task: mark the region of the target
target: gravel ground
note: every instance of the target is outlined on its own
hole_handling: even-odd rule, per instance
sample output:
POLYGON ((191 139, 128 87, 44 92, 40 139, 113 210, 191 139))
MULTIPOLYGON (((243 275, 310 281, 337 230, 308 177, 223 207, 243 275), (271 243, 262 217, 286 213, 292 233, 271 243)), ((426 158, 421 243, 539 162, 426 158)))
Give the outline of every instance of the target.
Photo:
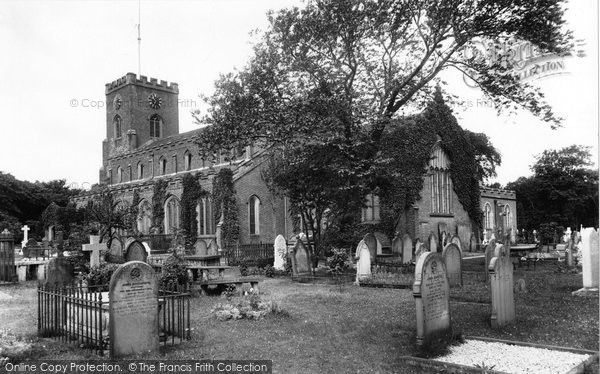
POLYGON ((508 373, 537 373, 541 374, 560 373, 565 373, 588 358, 588 355, 538 348, 475 340, 467 340, 464 344, 450 347, 450 354, 434 360, 470 366, 475 366, 508 373))

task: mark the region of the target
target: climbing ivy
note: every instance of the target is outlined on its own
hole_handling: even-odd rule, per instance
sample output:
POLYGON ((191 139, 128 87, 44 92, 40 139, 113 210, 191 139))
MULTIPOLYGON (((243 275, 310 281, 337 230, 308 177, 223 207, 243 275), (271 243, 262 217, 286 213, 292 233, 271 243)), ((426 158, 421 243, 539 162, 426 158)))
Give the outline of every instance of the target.
POLYGON ((435 94, 433 100, 421 114, 402 119, 389 129, 382 140, 381 155, 382 160, 379 180, 380 214, 381 222, 376 229, 393 236, 401 214, 421 198, 420 193, 423 187, 424 177, 433 147, 440 136, 441 146, 450 159, 450 170, 454 191, 465 210, 476 226, 481 227, 481 212, 479 202, 479 192, 478 167, 473 146, 469 142, 465 132, 458 124, 449 107, 445 104, 439 89, 435 94))
POLYGON ((221 227, 223 236, 223 245, 225 246, 233 244, 237 242, 239 237, 239 225, 238 208, 236 200, 236 193, 233 184, 233 172, 229 169, 223 168, 218 173, 213 180, 213 192, 214 216, 215 222, 219 222, 223 210, 224 221, 221 227))
POLYGON ((168 182, 163 179, 159 179, 155 181, 153 188, 152 205, 152 231, 159 234, 164 232, 164 227, 163 223, 164 219, 164 204, 168 182))
POLYGON ((136 235, 138 234, 137 222, 137 218, 139 213, 139 205, 140 201, 139 190, 134 188, 132 202, 130 208, 130 219, 131 229, 133 234, 136 235))
POLYGON ((184 175, 182 182, 183 187, 181 201, 181 227, 185 240, 185 246, 187 250, 195 244, 197 238, 198 224, 196 210, 198 199, 206 196, 207 192, 202 189, 202 188, 196 175, 189 173, 184 175))

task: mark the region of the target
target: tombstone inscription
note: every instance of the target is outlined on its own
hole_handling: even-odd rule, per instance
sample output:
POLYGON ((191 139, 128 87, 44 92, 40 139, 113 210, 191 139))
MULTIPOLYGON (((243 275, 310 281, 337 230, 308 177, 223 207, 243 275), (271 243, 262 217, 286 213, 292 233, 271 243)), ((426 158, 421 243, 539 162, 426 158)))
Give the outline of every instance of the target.
POLYGON ((280 234, 276 238, 274 244, 274 268, 277 270, 285 270, 285 265, 287 253, 287 244, 284 236, 280 234))

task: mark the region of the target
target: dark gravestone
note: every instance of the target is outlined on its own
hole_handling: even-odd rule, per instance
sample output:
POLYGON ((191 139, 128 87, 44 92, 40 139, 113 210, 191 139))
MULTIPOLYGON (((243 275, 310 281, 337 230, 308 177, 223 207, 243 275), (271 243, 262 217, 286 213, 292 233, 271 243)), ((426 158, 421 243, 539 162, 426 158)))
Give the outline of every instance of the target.
POLYGON ((379 255, 384 254, 388 255, 392 254, 391 247, 392 246, 388 236, 380 232, 375 232, 373 235, 376 237, 377 241, 377 249, 376 254, 379 255))
POLYGON ((413 243, 411 237, 407 234, 406 233, 403 237, 402 242, 402 263, 407 264, 405 263, 409 263, 414 260, 413 259, 413 243))
POLYGON ((363 240, 369 249, 371 256, 371 265, 375 264, 376 260, 377 250, 377 239, 375 235, 371 233, 367 233, 363 238, 363 240))
POLYGON ((125 261, 128 262, 133 261, 137 261, 146 262, 147 260, 148 254, 142 242, 136 240, 130 243, 126 251, 125 256, 125 261))
MULTIPOLYGON (((111 242, 109 250, 110 256, 111 258, 118 259, 122 259, 124 256, 123 252, 123 248, 124 248, 122 240, 119 238, 114 238, 111 242)), ((133 241, 131 241, 125 245, 125 249, 129 247, 133 241)))
POLYGON ((449 295, 450 291, 444 262, 441 253, 427 252, 420 256, 417 262, 415 270, 415 281, 413 285, 413 294, 416 306, 417 338, 417 346, 443 348, 450 342, 452 335, 451 322, 449 304, 449 295))
POLYGON ((47 265, 46 276, 46 283, 51 285, 62 284, 68 284, 73 282, 74 278, 74 268, 73 264, 64 257, 58 257, 50 260, 47 265))
POLYGON ((464 250, 462 246, 462 243, 459 236, 455 235, 453 235, 450 240, 451 243, 453 243, 458 246, 458 247, 461 251, 462 252, 464 250))
POLYGON ((446 267, 447 274, 450 287, 455 286, 462 286, 462 256, 461 251, 457 245, 453 243, 449 243, 443 248, 442 254, 446 267))
MULTIPOLYGON (((398 257, 402 257, 402 253, 403 245, 402 238, 398 232, 397 232, 393 239, 391 244, 392 252, 393 255, 398 257)), ((404 258, 403 261, 404 263, 404 258)))
POLYGON ((111 278, 109 290, 109 320, 110 354, 112 358, 158 351, 159 347, 158 318, 158 284, 156 274, 150 265, 137 261, 132 261, 119 266, 111 278))
POLYGON ((475 252, 477 249, 477 239, 475 235, 476 234, 471 234, 469 242, 469 251, 471 252, 475 252))
POLYGON ((292 266, 293 275, 298 275, 303 273, 307 273, 311 271, 310 260, 305 246, 301 239, 298 238, 292 250, 291 256, 292 266))

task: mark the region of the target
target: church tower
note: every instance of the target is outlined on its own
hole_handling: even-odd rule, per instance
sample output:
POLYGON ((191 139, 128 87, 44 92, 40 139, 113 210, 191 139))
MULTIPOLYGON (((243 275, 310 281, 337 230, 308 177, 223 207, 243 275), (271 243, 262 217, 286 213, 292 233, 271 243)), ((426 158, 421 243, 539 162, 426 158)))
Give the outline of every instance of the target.
POLYGON ((178 114, 178 83, 169 83, 141 75, 137 77, 135 73, 127 73, 126 75, 106 85, 105 89, 106 99, 106 137, 103 143, 103 166, 100 172, 100 183, 106 176, 106 169, 109 159, 132 151, 144 145, 179 133, 178 114))

